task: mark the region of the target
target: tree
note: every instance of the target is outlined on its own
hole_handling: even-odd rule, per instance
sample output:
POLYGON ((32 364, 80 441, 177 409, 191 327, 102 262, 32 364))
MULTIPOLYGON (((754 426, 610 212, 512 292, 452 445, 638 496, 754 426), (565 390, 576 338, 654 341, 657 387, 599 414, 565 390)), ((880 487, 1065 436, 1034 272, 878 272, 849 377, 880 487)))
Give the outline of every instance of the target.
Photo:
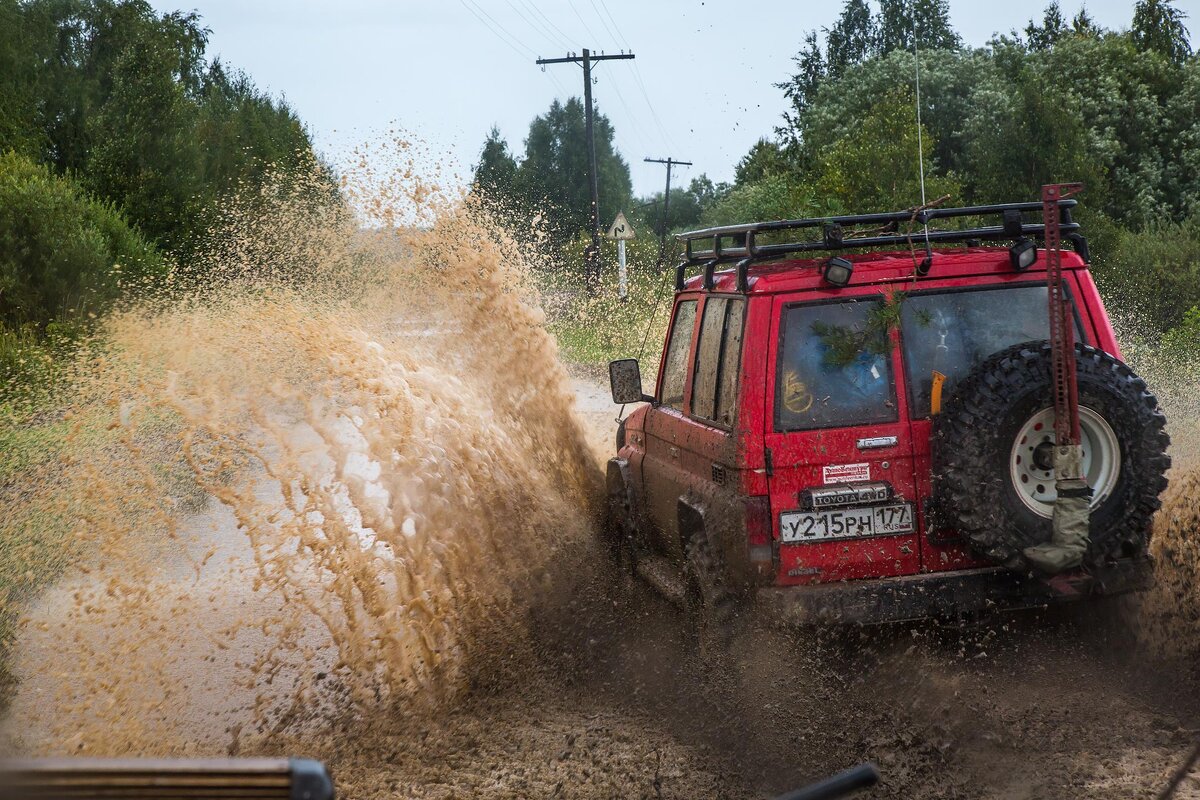
POLYGON ((778 173, 787 169, 787 158, 782 147, 777 143, 765 138, 761 138, 752 146, 750 150, 738 163, 735 170, 735 185, 742 185, 760 180, 769 175, 778 173))
MULTIPOLYGON (((727 184, 715 184, 705 174, 692 179, 686 188, 672 189, 667 226, 667 231, 675 231, 698 226, 706 212, 730 191, 727 184)), ((662 229, 663 192, 658 192, 642 200, 639 204, 644 210, 640 215, 643 228, 649 232, 656 232, 662 229)))
POLYGON ((1088 133, 1080 118, 1079 99, 1046 80, 1047 69, 1030 64, 1013 80, 977 96, 975 109, 966 121, 966 150, 964 164, 968 173, 977 177, 972 200, 979 202, 1006 202, 1018 198, 1037 198, 1043 183, 1081 181, 1087 186, 1087 202, 1099 207, 1106 198, 1104 175, 1088 151, 1088 133))
POLYGON ((1072 31, 1076 36, 1089 37, 1094 37, 1099 36, 1102 32, 1101 28, 1097 25, 1087 11, 1085 7, 1081 7, 1079 11, 1072 20, 1071 25, 1072 31))
POLYGON ((510 203, 515 199, 516 179, 518 167, 515 158, 511 155, 507 142, 502 138, 498 127, 493 126, 484 144, 479 157, 479 162, 473 169, 473 185, 478 188, 484 198, 493 203, 510 203))
POLYGON ((848 66, 860 63, 875 53, 878 35, 876 24, 866 0, 847 0, 837 22, 832 28, 826 31, 826 61, 828 74, 832 78, 838 78, 848 66))
POLYGON ((877 26, 880 53, 885 54, 898 49, 911 51, 915 43, 921 50, 940 49, 957 49, 961 44, 961 39, 951 25, 949 18, 949 0, 881 0, 877 26))
POLYGON ((920 205, 921 191, 918 155, 919 149, 925 162, 926 197, 930 200, 947 193, 956 199, 961 199, 961 190, 953 178, 939 174, 933 155, 935 143, 931 133, 922 126, 920 138, 914 116, 914 97, 907 90, 894 90, 881 98, 846 135, 824 148, 818 161, 815 185, 818 196, 837 202, 845 213, 858 213, 902 209, 920 205))
MULTIPOLYGON (((1031 50, 1048 50, 1061 38, 1067 34, 1068 30, 1065 19, 1057 0, 1053 0, 1045 9, 1042 24, 1038 24, 1032 19, 1025 28, 1026 40, 1031 50)), ((1085 13, 1081 10, 1080 14, 1085 13)))
POLYGON ((800 144, 795 135, 799 128, 802 117, 815 98, 818 90, 827 75, 827 66, 819 45, 816 31, 810 31, 805 35, 803 48, 793 59, 797 69, 788 81, 777 84, 791 104, 793 110, 784 112, 786 125, 776 131, 791 144, 800 144))
POLYGON ((96 194, 118 202, 143 231, 169 252, 184 252, 192 233, 190 223, 199 209, 201 155, 193 134, 198 107, 175 77, 176 53, 164 42, 151 38, 129 44, 113 64, 110 91, 99 112, 86 119, 85 133, 92 144, 83 171, 85 184, 96 194))
POLYGON ((1181 63, 1192 53, 1188 31, 1183 22, 1186 17, 1184 12, 1174 7, 1171 0, 1139 0, 1135 7, 1131 31, 1134 42, 1139 49, 1158 53, 1175 63, 1181 63))
POLYGON ((55 319, 72 324, 85 322, 90 314, 102 312, 124 289, 165 273, 164 260, 122 217, 112 206, 91 197, 71 179, 55 176, 48 168, 14 153, 0 155, 0 328, 33 330, 40 336, 55 319))
MULTIPOLYGON (((589 159, 586 144, 584 109, 581 100, 572 96, 565 104, 555 100, 546 114, 536 117, 531 123, 525 145, 525 156, 517 171, 518 183, 532 203, 543 207, 556 233, 565 238, 590 227, 589 159)), ((613 126, 607 117, 597 111, 593 120, 599 190, 599 216, 602 221, 612 219, 621 208, 627 205, 632 192, 629 167, 615 148, 613 126)))

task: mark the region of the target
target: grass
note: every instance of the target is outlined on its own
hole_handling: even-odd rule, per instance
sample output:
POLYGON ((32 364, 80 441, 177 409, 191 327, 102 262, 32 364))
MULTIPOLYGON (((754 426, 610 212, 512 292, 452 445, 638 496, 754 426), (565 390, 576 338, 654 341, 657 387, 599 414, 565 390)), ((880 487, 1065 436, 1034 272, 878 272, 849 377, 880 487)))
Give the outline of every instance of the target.
POLYGON ((660 273, 654 268, 652 259, 637 261, 632 259, 629 268, 629 290, 627 300, 618 298, 616 266, 608 263, 594 289, 585 287, 581 278, 575 275, 547 277, 542 283, 548 316, 548 328, 558 342, 563 358, 574 363, 590 365, 605 364, 612 359, 637 357, 657 363, 657 356, 663 341, 674 293, 673 268, 660 273))

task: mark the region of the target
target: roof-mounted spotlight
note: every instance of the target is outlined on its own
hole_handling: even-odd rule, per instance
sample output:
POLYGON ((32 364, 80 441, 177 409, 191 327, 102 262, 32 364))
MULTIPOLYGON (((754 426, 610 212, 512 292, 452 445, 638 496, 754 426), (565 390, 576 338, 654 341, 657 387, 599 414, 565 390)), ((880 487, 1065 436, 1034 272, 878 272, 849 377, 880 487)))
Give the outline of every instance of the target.
POLYGON ((849 282, 852 276, 853 270, 853 263, 845 258, 839 257, 832 257, 823 265, 823 277, 826 282, 837 287, 845 287, 849 282))
POLYGON ((1018 239, 1010 249, 1010 260, 1012 265, 1015 270, 1020 272, 1026 270, 1035 263, 1037 256, 1037 252, 1036 243, 1031 239, 1024 237, 1018 239))

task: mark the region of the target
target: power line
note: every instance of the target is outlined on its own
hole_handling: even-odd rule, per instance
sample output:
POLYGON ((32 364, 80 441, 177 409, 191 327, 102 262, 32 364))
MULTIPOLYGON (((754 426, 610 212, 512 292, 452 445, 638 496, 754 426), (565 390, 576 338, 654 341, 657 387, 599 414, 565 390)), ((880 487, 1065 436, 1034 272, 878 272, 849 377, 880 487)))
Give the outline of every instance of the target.
POLYGON ((592 65, 593 61, 618 60, 631 60, 635 58, 634 54, 604 55, 593 55, 589 49, 583 48, 581 57, 570 54, 563 58, 537 59, 535 63, 541 66, 566 63, 581 64, 583 69, 585 113, 585 131, 589 160, 591 244, 585 252, 585 278, 591 283, 599 277, 600 236, 598 214, 598 185, 597 164, 594 134, 594 116, 592 94, 592 65))
POLYGON ((571 37, 560 28, 531 0, 518 0, 525 6, 532 9, 539 16, 562 37, 562 46, 569 49, 569 44, 571 37))
POLYGON ((557 47, 561 46, 561 42, 557 41, 553 35, 541 24, 528 16, 510 0, 505 0, 505 2, 521 19, 526 26, 544 37, 552 46, 557 47))
POLYGON ((589 37, 594 41, 599 38, 594 33, 583 17, 573 3, 568 0, 568 5, 582 24, 589 37))
POLYGON ((615 43, 617 41, 618 37, 604 17, 597 6, 595 0, 589 0, 590 3, 597 16, 608 34, 615 43))
POLYGON ((644 132, 637 120, 636 116, 626 101, 619 87, 619 81, 614 78, 610 80, 610 84, 616 93, 621 104, 628 116, 629 124, 642 149, 646 149, 645 146, 649 140, 644 134, 644 132))
POLYGON ((635 79, 650 112, 651 116, 665 143, 674 149, 676 145, 674 141, 662 123, 646 88, 639 69, 635 63, 633 71, 635 79))
POLYGON ((622 45, 628 50, 632 49, 628 42, 621 32, 620 26, 616 23, 615 19, 608 8, 605 0, 599 0, 601 6, 611 22, 622 45))
POLYGON ((506 30, 481 8, 473 7, 468 0, 460 0, 461 4, 487 28, 497 37, 523 58, 537 54, 533 50, 524 45, 521 41, 506 30), (487 20, 492 20, 490 25, 487 20))

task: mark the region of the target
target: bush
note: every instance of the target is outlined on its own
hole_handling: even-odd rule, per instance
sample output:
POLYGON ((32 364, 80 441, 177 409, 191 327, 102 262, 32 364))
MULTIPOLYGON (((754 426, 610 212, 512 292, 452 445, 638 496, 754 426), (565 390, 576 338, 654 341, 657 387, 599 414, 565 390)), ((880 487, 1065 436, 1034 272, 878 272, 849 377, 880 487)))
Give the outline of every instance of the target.
POLYGON ((25 331, 41 337, 53 320, 71 326, 102 312, 127 288, 165 274, 165 261, 122 217, 111 205, 92 199, 78 185, 15 153, 0 154, 0 323, 13 331, 25 331))
POLYGON ((1147 329, 1142 334, 1155 338, 1184 322, 1187 312, 1200 305, 1200 218, 1192 217, 1182 222, 1157 225, 1138 232, 1125 231, 1117 238, 1115 247, 1109 252, 1096 251, 1094 270, 1097 282, 1111 311, 1117 309, 1130 314, 1147 329))

